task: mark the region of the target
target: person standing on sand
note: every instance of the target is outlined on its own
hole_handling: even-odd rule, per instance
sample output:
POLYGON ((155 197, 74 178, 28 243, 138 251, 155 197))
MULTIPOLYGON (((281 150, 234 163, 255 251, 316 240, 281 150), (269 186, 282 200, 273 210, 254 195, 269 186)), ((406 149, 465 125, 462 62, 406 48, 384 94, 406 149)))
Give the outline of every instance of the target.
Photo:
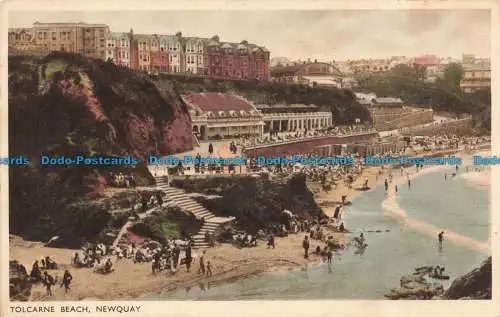
POLYGON ((212 275, 212 266, 210 261, 207 261, 207 266, 206 275, 207 277, 211 277, 212 275))
POLYGON ((438 241, 440 245, 442 245, 444 237, 443 238, 444 234, 444 231, 441 231, 438 235, 438 241))
POLYGON ((396 194, 398 192, 398 188, 396 184, 395 186, 395 190, 396 194))
POLYGON ((303 245, 304 251, 304 258, 307 259, 308 259, 309 255, 308 254, 308 252, 310 244, 308 236, 306 235, 304 238, 302 245, 303 245))
POLYGON ((200 255, 199 265, 200 265, 199 267, 198 274, 205 274, 205 268, 204 257, 206 253, 205 249, 202 253, 201 257, 200 255))
POLYGON ((388 180, 386 179, 384 181, 385 189, 387 192, 388 188, 388 180))
POLYGON ((189 242, 187 246, 185 251, 186 263, 187 272, 191 271, 190 270, 191 265, 192 261, 192 255, 191 242, 189 242))
POLYGON ((444 174, 444 179, 447 180, 447 173, 444 174))
POLYGON ((212 143, 210 143, 208 147, 209 156, 210 155, 212 155, 214 150, 212 143))
POLYGON ((327 263, 332 263, 333 253, 331 249, 329 248, 327 252, 327 263))
POLYGON ((64 273, 61 285, 61 287, 64 286, 65 288, 65 293, 67 293, 70 289, 70 284, 73 278, 71 274, 70 274, 68 270, 65 270, 65 273, 64 273))
POLYGON ((268 241, 268 248, 271 248, 271 246, 274 250, 275 246, 275 240, 273 235, 272 232, 269 236, 268 241))
POLYGON ((55 283, 55 279, 45 271, 44 273, 44 277, 43 281, 46 287, 47 295, 48 296, 52 296, 52 293, 51 288, 55 283))
POLYGON ((411 189, 411 181, 412 180, 408 179, 408 189, 411 189))

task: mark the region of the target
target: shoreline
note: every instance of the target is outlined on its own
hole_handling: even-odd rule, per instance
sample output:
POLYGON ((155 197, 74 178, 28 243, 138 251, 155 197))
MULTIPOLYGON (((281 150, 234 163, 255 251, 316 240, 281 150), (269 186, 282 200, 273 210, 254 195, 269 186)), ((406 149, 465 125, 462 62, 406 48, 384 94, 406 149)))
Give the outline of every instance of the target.
MULTIPOLYGON (((449 229, 439 227, 431 223, 410 217, 397 201, 397 197, 394 186, 397 185, 402 185, 406 183, 406 177, 402 176, 398 176, 391 183, 382 203, 382 207, 387 214, 388 215, 400 221, 416 232, 434 237, 441 231, 445 231, 446 239, 453 243, 477 252, 483 253, 485 255, 491 255, 491 247, 487 244, 476 240, 464 235, 455 232, 449 229)), ((413 179, 431 173, 442 171, 451 167, 443 166, 432 166, 421 170, 410 177, 413 179)), ((469 182, 465 179, 469 185, 483 190, 491 185, 483 181, 480 185, 469 182)), ((471 160, 471 155, 467 153, 459 153, 465 162, 469 163, 471 160)), ((482 151, 481 153, 486 153, 489 151, 482 151)), ((470 173, 478 173, 476 172, 467 172, 470 173)))
MULTIPOLYGON (((183 266, 176 274, 165 273, 151 274, 151 263, 135 264, 129 260, 121 260, 115 264, 115 272, 109 275, 100 275, 87 268, 76 269, 69 265, 71 255, 75 250, 44 247, 42 243, 25 241, 19 238, 12 240, 9 245, 10 259, 17 260, 30 270, 32 262, 43 256, 49 255, 60 264, 60 270, 48 272, 60 279, 65 268, 69 269, 74 278, 71 291, 66 295, 61 288, 55 287, 53 291, 54 296, 46 298, 44 286, 38 285, 33 286, 30 300, 54 301, 61 300, 130 300, 147 298, 153 294, 159 295, 202 284, 218 285, 248 277, 277 272, 286 272, 299 270, 305 267, 313 267, 322 263, 321 257, 311 254, 308 260, 304 260, 301 245, 303 234, 298 233, 282 238, 276 237, 276 249, 267 249, 265 241, 260 241, 258 247, 241 249, 229 244, 221 244, 207 250, 206 258, 213 263, 213 277, 204 277, 196 274, 199 264, 195 262, 189 274, 183 266), (129 282, 124 282, 123 277, 129 282)), ((379 174, 380 166, 370 166, 363 169, 362 175, 358 176, 350 189, 342 181, 333 190, 326 192, 321 189, 321 185, 307 182, 308 187, 314 195, 314 199, 327 215, 331 215, 343 195, 347 195, 347 201, 351 201, 367 191, 358 190, 367 178, 371 190, 383 185, 384 179, 388 177, 389 172, 396 174, 398 170, 391 168, 384 168, 383 173, 379 174)), ((349 241, 350 232, 344 233, 334 232, 325 228, 325 232, 345 244, 349 241)), ((323 243, 311 239, 311 250, 323 243)), ((345 249, 340 249, 336 253, 341 254, 345 249)), ((356 228, 345 228, 352 231, 356 228)), ((395 177, 393 183, 399 179, 395 177)))

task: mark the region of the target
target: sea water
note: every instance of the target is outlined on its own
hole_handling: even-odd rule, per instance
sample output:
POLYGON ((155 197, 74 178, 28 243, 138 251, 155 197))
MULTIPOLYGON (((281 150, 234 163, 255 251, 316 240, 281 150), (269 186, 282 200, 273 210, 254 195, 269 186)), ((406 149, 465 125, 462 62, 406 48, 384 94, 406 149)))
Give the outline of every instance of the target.
MULTIPOLYGON (((445 238, 441 251, 438 246, 437 235, 425 235, 408 228, 399 220, 387 215, 381 206, 384 195, 384 189, 380 187, 363 194, 353 200, 353 204, 346 208, 344 220, 347 228, 357 235, 362 231, 369 246, 362 253, 352 246, 336 257, 332 265, 325 264, 293 272, 264 274, 214 286, 203 284, 199 287, 149 296, 148 300, 262 300, 287 299, 384 299, 384 295, 392 288, 398 287, 401 276, 412 272, 414 268, 426 265, 434 265, 446 266, 445 274, 451 277, 450 281, 443 281, 444 287, 448 287, 452 280, 480 264, 488 255, 454 244, 445 238)), ((488 206, 488 190, 472 187, 463 179, 458 176, 444 180, 444 172, 435 172, 413 179, 411 189, 401 184, 396 199, 409 216, 461 234, 482 242, 487 242, 490 230, 488 206)), ((301 246, 297 246, 297 252, 302 252, 301 246)), ((311 250, 317 245, 313 241, 311 250)))

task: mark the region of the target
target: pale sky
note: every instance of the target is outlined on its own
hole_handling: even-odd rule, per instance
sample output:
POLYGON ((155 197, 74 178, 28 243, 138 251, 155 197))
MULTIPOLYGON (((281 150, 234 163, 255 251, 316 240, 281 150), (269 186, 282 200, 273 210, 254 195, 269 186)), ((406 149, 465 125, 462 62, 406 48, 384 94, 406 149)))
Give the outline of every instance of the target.
POLYGON ((222 41, 239 42, 243 40, 267 47, 271 52, 271 57, 286 57, 292 60, 304 59, 333 60, 340 60, 364 58, 381 58, 395 56, 414 56, 422 54, 434 54, 444 57, 450 56, 460 58, 462 54, 473 54, 483 57, 490 57, 490 10, 327 10, 322 11, 160 11, 154 12, 138 11, 134 12, 126 11, 91 12, 79 11, 10 11, 9 16, 9 27, 29 27, 34 22, 71 22, 104 23, 109 25, 112 31, 127 32, 133 27, 135 33, 148 33, 171 34, 180 31, 186 36, 210 37, 217 34, 222 41))

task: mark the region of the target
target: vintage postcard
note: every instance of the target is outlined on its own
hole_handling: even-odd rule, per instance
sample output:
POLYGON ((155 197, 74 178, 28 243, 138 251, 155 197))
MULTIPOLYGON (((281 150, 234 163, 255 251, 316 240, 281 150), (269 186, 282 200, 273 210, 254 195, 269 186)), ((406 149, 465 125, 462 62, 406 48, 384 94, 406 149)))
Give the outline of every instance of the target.
POLYGON ((498 112, 492 107, 500 89, 494 68, 498 68, 499 14, 497 1, 325 1, 232 1, 10 1, 2 4, 2 152, 1 156, 2 234, 2 316, 118 315, 157 316, 291 315, 390 316, 494 316, 500 309, 493 293, 493 252, 498 227, 493 217, 498 196, 495 143, 498 139, 498 112))

